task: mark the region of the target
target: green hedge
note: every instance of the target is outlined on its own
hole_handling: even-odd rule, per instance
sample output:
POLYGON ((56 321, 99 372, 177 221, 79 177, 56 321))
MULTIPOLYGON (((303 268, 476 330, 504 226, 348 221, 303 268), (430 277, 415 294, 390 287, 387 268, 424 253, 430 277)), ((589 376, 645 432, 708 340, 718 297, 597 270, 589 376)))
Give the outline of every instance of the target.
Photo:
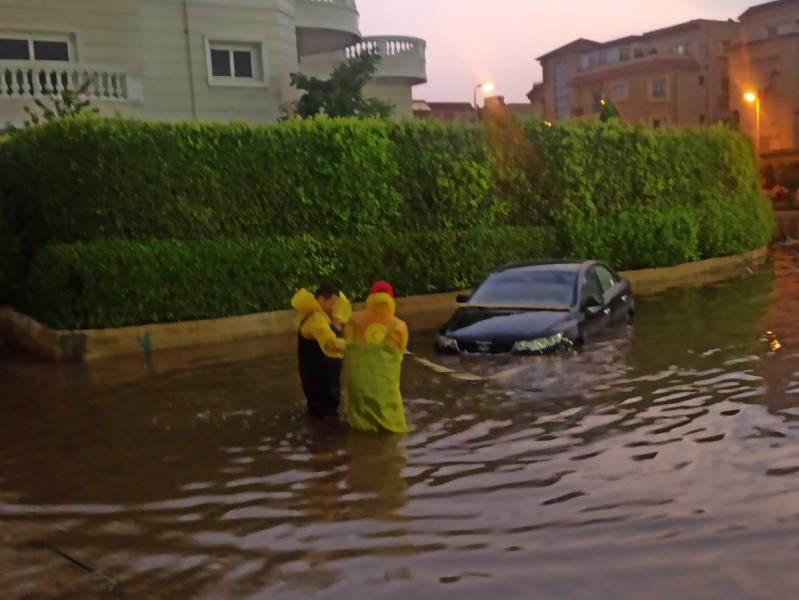
POLYGON ((45 323, 56 328, 96 328, 230 316, 288 308, 292 293, 301 286, 313 286, 320 278, 331 277, 339 280, 345 292, 362 298, 376 277, 390 278, 400 295, 459 289, 476 284, 499 263, 549 256, 555 236, 552 231, 504 227, 490 230, 381 236, 356 241, 330 241, 321 243, 309 237, 234 241, 226 240, 181 241, 177 240, 139 241, 115 240, 48 246, 39 252, 32 266, 28 289, 28 310, 45 323))
POLYGON ((431 121, 391 122, 318 119, 266 127, 239 125, 156 124, 116 119, 68 119, 15 134, 0 146, 0 237, 0 295, 53 324, 106 326, 137 322, 219 316, 284 307, 295 285, 331 275, 359 294, 375 276, 393 279, 401 293, 423 293, 465 287, 502 262, 548 255, 605 259, 618 268, 654 267, 744 252, 768 243, 774 225, 769 204, 758 189, 756 156, 748 139, 723 127, 655 132, 616 121, 549 126, 539 121, 518 122, 507 116, 492 116, 485 124, 447 125, 431 121))

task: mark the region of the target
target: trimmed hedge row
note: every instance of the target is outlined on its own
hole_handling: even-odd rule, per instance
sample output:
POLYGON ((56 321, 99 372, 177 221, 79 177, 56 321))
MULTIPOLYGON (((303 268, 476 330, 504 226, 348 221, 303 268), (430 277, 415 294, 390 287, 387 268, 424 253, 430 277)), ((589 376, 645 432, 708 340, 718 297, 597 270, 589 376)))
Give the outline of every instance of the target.
POLYGON ((314 286, 321 277, 335 277, 353 297, 363 297, 376 277, 386 277, 397 283, 397 293, 402 295, 467 288, 478 282, 498 264, 548 256, 554 244, 554 232, 544 229, 502 227, 490 230, 379 236, 357 242, 350 240, 321 243, 310 237, 232 241, 228 240, 166 240, 148 241, 108 240, 89 244, 51 245, 39 252, 34 262, 28 287, 29 310, 46 324, 58 328, 95 328, 232 316, 287 308, 292 292, 302 286, 314 286))
POLYGON ((0 144, 0 302, 11 300, 22 309, 57 327, 98 327, 232 315, 286 307, 293 289, 328 275, 340 280, 345 289, 360 295, 375 276, 389 278, 405 295, 468 287, 502 262, 548 256, 601 258, 620 268, 655 267, 744 252, 768 243, 774 225, 769 203, 758 189, 756 156, 748 139, 723 127, 655 132, 616 121, 548 126, 538 120, 520 123, 507 116, 493 115, 482 125, 447 125, 431 121, 392 122, 318 119, 274 126, 161 124, 121 120, 67 119, 19 133, 0 144))
MULTIPOLYGON (((0 190, 11 203, 18 221, 30 224, 29 236, 34 244, 86 242, 103 239, 229 239, 309 235, 321 238, 367 235, 386 230, 464 230, 506 224, 517 226, 549 225, 566 231, 575 219, 595 219, 613 210, 678 208, 703 211, 711 204, 724 215, 723 226, 746 227, 766 242, 772 226, 763 220, 749 221, 752 211, 726 211, 730 205, 759 203, 756 157, 748 139, 723 127, 655 132, 616 121, 546 126, 537 120, 520 124, 508 117, 494 116, 485 125, 445 125, 431 120, 403 122, 332 120, 295 121, 275 126, 161 124, 121 120, 69 119, 21 132, 0 146, 0 164, 5 167, 0 190)), ((702 258, 729 252, 728 247, 702 243, 702 258)), ((567 230, 564 247, 572 246, 567 230)))

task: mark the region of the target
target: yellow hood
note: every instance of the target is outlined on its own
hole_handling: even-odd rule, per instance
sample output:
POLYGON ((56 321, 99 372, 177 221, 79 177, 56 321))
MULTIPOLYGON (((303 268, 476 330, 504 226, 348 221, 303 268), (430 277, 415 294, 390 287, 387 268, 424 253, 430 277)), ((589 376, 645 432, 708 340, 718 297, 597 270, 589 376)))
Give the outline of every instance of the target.
POLYGON ((368 296, 366 303, 368 309, 377 310, 384 310, 389 312, 394 317, 396 310, 396 303, 394 298, 390 294, 384 293, 377 293, 368 296))
POLYGON ((314 311, 322 311, 322 307, 311 292, 303 288, 298 291, 291 300, 291 305, 296 311, 302 315, 306 315, 314 311))

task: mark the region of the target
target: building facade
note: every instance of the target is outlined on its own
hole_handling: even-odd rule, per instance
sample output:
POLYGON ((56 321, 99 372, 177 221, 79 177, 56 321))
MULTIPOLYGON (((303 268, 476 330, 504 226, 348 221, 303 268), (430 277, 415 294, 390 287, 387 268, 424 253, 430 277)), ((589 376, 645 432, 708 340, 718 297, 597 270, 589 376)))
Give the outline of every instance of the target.
POLYGON ((760 135, 759 146, 763 154, 779 153, 799 149, 799 0, 782 0, 750 8, 740 17, 741 31, 739 43, 730 49, 731 107, 740 122, 741 129, 754 139, 757 134, 757 121, 756 107, 744 100, 744 93, 754 93, 760 101, 760 135))
POLYGON ((765 152, 796 149, 799 142, 799 0, 779 0, 752 7, 736 20, 722 21, 696 20, 643 34, 603 43, 585 39, 578 39, 539 58, 543 71, 543 82, 534 86, 529 98, 542 106, 544 118, 554 120, 597 118, 603 100, 611 99, 617 106, 622 119, 654 128, 709 125, 724 122, 740 123, 742 129, 754 139, 756 128, 756 110, 744 101, 744 93, 755 92, 761 101, 761 150, 765 152))
POLYGON ((285 103, 295 100, 298 93, 290 86, 289 73, 306 70, 311 74, 327 77, 338 61, 365 51, 380 53, 381 63, 367 93, 394 102, 397 116, 412 116, 410 101, 412 86, 426 81, 425 42, 415 38, 361 37, 356 0, 69 0, 0 0, 0 124, 22 122, 25 118, 24 108, 33 104, 33 99, 87 86, 86 94, 103 113, 162 121, 246 122, 275 123, 285 103))

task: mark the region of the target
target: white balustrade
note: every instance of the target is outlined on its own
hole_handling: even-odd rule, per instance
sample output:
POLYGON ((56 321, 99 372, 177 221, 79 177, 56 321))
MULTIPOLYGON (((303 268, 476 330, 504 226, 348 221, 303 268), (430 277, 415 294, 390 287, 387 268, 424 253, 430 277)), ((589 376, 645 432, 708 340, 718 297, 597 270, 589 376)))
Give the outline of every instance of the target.
POLYGON ((367 37, 345 50, 347 58, 353 58, 367 54, 375 54, 383 58, 398 56, 412 56, 418 58, 424 59, 426 51, 426 42, 418 38, 398 36, 378 36, 374 37, 367 37))
POLYGON ((357 10, 355 0, 303 0, 309 2, 316 2, 328 4, 332 4, 336 5, 353 10, 357 10))
POLYGON ((79 92, 83 90, 82 97, 90 100, 114 102, 135 102, 141 100, 141 83, 140 78, 122 70, 69 63, 12 62, 0 61, 0 99, 27 99, 59 96, 65 91, 79 92))

